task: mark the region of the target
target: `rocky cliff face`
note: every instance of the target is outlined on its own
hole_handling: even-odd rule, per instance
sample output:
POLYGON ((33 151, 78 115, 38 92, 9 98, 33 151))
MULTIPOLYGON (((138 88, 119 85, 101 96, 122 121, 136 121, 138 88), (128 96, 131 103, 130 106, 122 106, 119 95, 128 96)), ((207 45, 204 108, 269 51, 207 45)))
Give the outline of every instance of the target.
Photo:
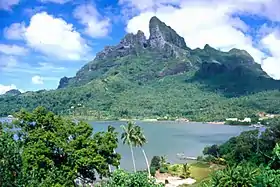
POLYGON ((160 21, 157 17, 152 17, 149 24, 149 28, 150 34, 149 43, 152 48, 161 49, 162 49, 167 45, 171 47, 171 46, 175 46, 183 49, 187 49, 187 47, 184 38, 178 35, 172 28, 168 26, 164 23, 160 21))
POLYGON ((127 34, 120 42, 118 45, 114 46, 106 46, 103 51, 99 52, 96 56, 95 60, 102 60, 107 58, 111 58, 122 57, 126 56, 130 54, 135 54, 138 52, 136 51, 142 50, 147 47, 147 41, 143 32, 141 31, 137 31, 139 32, 135 35, 131 33, 127 34))

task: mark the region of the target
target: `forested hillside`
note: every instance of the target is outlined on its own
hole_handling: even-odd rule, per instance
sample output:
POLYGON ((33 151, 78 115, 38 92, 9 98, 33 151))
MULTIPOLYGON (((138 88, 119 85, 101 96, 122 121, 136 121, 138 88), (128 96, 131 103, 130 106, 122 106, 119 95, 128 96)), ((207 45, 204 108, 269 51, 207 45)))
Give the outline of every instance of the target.
POLYGON ((150 21, 150 36, 147 40, 142 31, 135 34, 128 34, 115 46, 106 46, 103 51, 99 52, 94 60, 88 63, 78 71, 75 77, 61 79, 57 90, 20 93, 7 94, 0 96, 0 116, 6 116, 23 108, 31 110, 39 106, 44 106, 58 114, 89 116, 98 119, 141 118, 186 117, 196 121, 222 120, 228 117, 242 117, 255 115, 261 111, 272 113, 279 113, 280 95, 280 82, 269 77, 245 50, 233 49, 228 52, 219 51, 206 44, 203 49, 189 49, 183 38, 154 16, 150 21))

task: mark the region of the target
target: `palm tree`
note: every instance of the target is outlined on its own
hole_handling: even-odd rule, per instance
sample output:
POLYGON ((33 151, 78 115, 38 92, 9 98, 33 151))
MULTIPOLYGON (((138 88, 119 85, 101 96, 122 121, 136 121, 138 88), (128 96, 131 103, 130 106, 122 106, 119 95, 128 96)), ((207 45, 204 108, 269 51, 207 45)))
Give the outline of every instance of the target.
POLYGON ((164 167, 166 165, 167 161, 167 157, 165 154, 164 156, 160 156, 160 165, 164 167))
POLYGON ((135 138, 133 143, 136 144, 134 145, 140 147, 144 156, 146 163, 149 177, 151 176, 150 171, 150 169, 148 159, 146 155, 145 151, 143 147, 147 142, 147 140, 141 127, 137 125, 135 127, 135 134, 134 138, 135 138))
MULTIPOLYGON (((117 135, 117 132, 115 132, 115 128, 113 126, 109 125, 107 129, 108 132, 113 134, 117 135)), ((109 173, 112 173, 111 165, 109 163, 109 173)), ((113 154, 116 155, 117 154, 115 149, 113 149, 113 154)), ((118 169, 121 167, 117 166, 115 167, 118 169)), ((111 158, 110 156, 109 158, 111 158)))
POLYGON ((134 142, 135 138, 135 124, 133 122, 129 122, 128 121, 127 126, 122 125, 121 128, 123 129, 123 133, 121 134, 121 138, 123 142, 123 144, 126 144, 130 146, 131 153, 132 157, 133 166, 134 168, 134 172, 136 172, 136 168, 134 155, 133 150, 133 146, 135 146, 134 142))

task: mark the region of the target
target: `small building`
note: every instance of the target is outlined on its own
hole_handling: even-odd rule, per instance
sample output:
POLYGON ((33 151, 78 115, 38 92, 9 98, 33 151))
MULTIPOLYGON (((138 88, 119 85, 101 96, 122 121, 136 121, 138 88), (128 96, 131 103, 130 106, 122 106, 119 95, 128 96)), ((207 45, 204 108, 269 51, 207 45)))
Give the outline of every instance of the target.
POLYGON ((276 116, 272 114, 267 114, 266 117, 270 118, 274 118, 276 116))
POLYGON ((226 121, 238 121, 238 118, 227 118, 226 121))
POLYGON ((245 119, 240 121, 243 122, 247 122, 251 123, 252 119, 251 121, 251 118, 243 118, 245 119))

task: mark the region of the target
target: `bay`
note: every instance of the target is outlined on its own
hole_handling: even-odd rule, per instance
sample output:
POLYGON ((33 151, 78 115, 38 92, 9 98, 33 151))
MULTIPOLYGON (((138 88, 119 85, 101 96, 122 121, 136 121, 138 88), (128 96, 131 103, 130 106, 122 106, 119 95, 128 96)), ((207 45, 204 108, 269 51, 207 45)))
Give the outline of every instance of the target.
MULTIPOLYGON (((212 124, 185 122, 164 121, 158 122, 150 122, 136 121, 136 124, 142 127, 148 142, 144 147, 144 148, 150 161, 154 155, 161 156, 166 155, 169 162, 174 163, 182 163, 183 161, 178 158, 176 154, 179 153, 183 153, 187 156, 195 157, 202 155, 203 147, 215 144, 220 144, 226 141, 230 138, 239 135, 242 131, 252 130, 252 128, 245 126, 235 126, 212 124)), ((120 140, 118 149, 116 151, 122 155, 121 168, 129 170, 133 169, 130 150, 127 145, 123 145, 120 140)), ((101 122, 89 122, 93 127, 95 132, 98 131, 105 131, 109 125, 113 125, 120 134, 121 132, 120 125, 125 124, 125 122, 115 121, 107 121, 101 122)), ((145 161, 142 153, 139 148, 134 148, 134 152, 135 156, 137 169, 145 169, 145 161)))

